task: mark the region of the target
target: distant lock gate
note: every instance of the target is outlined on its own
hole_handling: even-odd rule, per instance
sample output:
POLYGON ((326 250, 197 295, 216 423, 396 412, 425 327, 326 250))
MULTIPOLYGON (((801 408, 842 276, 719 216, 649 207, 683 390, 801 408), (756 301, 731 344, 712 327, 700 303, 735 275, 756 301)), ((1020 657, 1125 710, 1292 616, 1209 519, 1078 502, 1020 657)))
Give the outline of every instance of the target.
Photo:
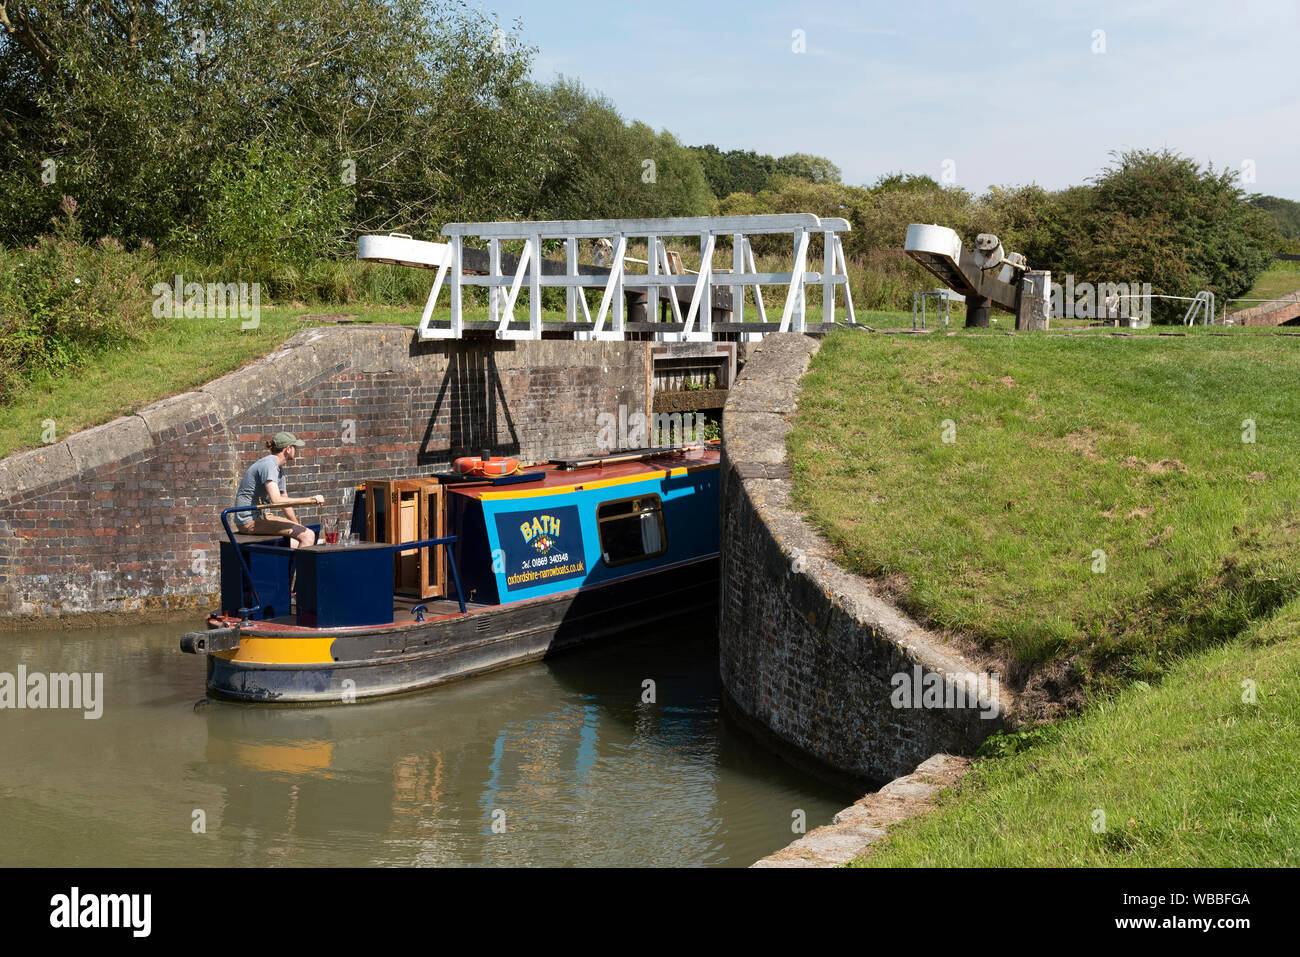
POLYGON ((752 216, 519 222, 450 223, 441 232, 447 243, 423 242, 402 234, 360 237, 358 259, 438 270, 417 330, 421 339, 457 339, 469 332, 492 333, 499 339, 542 339, 544 333, 582 340, 621 340, 632 337, 668 342, 711 341, 724 337, 755 341, 768 332, 819 332, 833 327, 838 302, 842 302, 848 322, 856 322, 840 234, 851 230, 847 220, 804 214, 777 214, 752 216), (788 272, 758 272, 750 236, 789 234, 792 265, 788 272), (468 285, 488 288, 488 321, 472 322, 464 318, 465 289, 468 285), (542 322, 542 289, 563 288, 567 292, 564 322, 542 322), (685 270, 664 239, 698 238, 700 258, 699 270, 685 270), (604 241, 609 266, 579 263, 579 240, 604 241), (779 321, 769 321, 762 286, 786 287, 779 321), (717 271, 712 262, 719 238, 731 236, 732 271, 717 271), (822 322, 807 322, 807 286, 822 286, 822 322), (809 271, 810 239, 819 233, 823 238, 823 270, 809 271), (450 318, 434 318, 443 286, 449 287, 450 318), (645 239, 648 257, 642 261, 628 256, 629 241, 645 239), (528 292, 528 320, 515 320, 515 307, 526 284, 528 292), (565 254, 563 262, 543 257, 544 244, 561 244, 565 254), (584 289, 601 289, 600 303, 593 317, 584 289), (756 320, 744 321, 746 289, 752 291, 756 320), (502 242, 523 242, 521 256, 502 252, 502 242))

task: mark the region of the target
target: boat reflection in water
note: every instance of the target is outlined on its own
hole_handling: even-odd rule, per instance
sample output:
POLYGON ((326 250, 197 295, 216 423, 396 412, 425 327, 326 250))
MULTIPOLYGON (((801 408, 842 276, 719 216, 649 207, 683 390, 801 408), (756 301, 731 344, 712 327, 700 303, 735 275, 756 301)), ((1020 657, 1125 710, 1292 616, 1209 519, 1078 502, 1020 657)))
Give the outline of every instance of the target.
POLYGON ((795 773, 731 729, 718 712, 718 682, 711 663, 713 621, 706 616, 670 639, 644 632, 612 646, 446 686, 439 694, 393 699, 360 708, 264 709, 214 702, 200 712, 207 731, 205 761, 193 769, 224 792, 219 821, 208 820, 238 863, 269 865, 352 863, 446 865, 655 865, 746 864, 792 840, 791 813, 802 808, 812 828, 844 804, 847 796, 795 773), (651 701, 644 680, 655 682, 651 701))
POLYGON ((103 717, 87 721, 80 711, 6 710, 0 764, 0 863, 17 866, 668 865, 747 865, 791 841, 792 812, 805 811, 808 829, 823 823, 857 795, 829 788, 784 764, 720 714, 715 631, 712 615, 699 615, 668 629, 652 625, 568 654, 448 684, 433 692, 349 705, 268 708, 205 698, 204 675, 175 649, 175 624, 0 635, 0 671, 30 670, 104 673, 103 717), (493 811, 504 811, 504 833, 493 831, 493 811))

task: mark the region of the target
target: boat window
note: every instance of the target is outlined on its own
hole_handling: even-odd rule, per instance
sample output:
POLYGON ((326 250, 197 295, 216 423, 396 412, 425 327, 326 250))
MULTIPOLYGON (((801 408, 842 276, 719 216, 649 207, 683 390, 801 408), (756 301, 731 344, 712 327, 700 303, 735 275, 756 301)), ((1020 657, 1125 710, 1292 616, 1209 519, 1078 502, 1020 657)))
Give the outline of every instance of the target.
POLYGON ((652 494, 602 503, 596 508, 603 562, 608 566, 615 566, 663 555, 667 550, 667 538, 660 495, 652 494))

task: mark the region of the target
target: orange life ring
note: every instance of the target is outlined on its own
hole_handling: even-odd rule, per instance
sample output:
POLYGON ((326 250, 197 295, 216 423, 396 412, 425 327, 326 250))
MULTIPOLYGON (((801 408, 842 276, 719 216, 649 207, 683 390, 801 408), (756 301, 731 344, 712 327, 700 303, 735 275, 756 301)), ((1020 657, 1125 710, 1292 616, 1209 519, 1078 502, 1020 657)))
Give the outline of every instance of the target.
POLYGON ((495 457, 485 458, 473 456, 469 456, 456 459, 453 464, 454 471, 464 475, 477 475, 495 477, 510 475, 518 470, 520 464, 518 460, 508 457, 495 457))

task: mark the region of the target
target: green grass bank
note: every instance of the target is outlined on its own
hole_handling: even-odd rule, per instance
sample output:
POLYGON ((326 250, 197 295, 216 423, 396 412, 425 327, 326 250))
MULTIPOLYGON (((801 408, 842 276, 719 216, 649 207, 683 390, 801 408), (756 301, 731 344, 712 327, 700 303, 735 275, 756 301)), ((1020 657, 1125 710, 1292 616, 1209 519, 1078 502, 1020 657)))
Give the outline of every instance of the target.
POLYGON ((855 866, 1132 867, 1294 867, 1300 864, 1300 804, 1295 785, 1300 772, 1300 646, 1295 640, 1300 604, 1291 602, 1272 619, 1251 629, 1246 639, 1178 661, 1159 684, 1134 683, 1113 699, 1093 704, 1080 717, 1048 725, 1019 738, 989 741, 990 750, 1027 746, 1022 752, 978 761, 956 790, 942 795, 939 809, 925 818, 891 827, 887 843, 855 862, 855 866))
POLYGON ((804 380, 790 446, 798 504, 836 548, 845 568, 883 581, 903 606, 933 626, 969 634, 1007 658, 1014 679, 1049 670, 1055 683, 1081 691, 1120 679, 1154 679, 1183 654, 1228 641, 1299 594, 1300 475, 1293 464, 1300 439, 1300 399, 1292 385, 1300 369, 1300 339, 1254 335, 1155 337, 1017 335, 879 337, 846 330, 828 336, 804 380))
POLYGON ((417 324, 419 315, 406 308, 368 307, 262 308, 257 328, 241 329, 241 320, 234 316, 223 319, 172 319, 130 341, 103 349, 62 374, 41 373, 16 388, 8 403, 0 404, 0 458, 42 444, 51 435, 59 442, 72 433, 104 423, 172 395, 192 390, 272 351, 305 325, 299 317, 313 313, 357 313, 361 320, 417 324))
POLYGON ((1008 680, 1024 693, 1029 719, 1058 717, 1018 735, 991 739, 973 771, 935 814, 891 831, 889 842, 859 862, 872 865, 1294 865, 1300 832, 1300 803, 1293 786, 1300 763, 1300 485, 1295 451, 1300 444, 1300 401, 1292 385, 1300 368, 1300 339, 1282 336, 1193 334, 1179 337, 1079 335, 877 336, 844 330, 827 337, 804 379, 789 447, 798 505, 835 547, 843 566, 880 582, 902 606, 934 627, 972 638, 1004 659, 1008 680))

